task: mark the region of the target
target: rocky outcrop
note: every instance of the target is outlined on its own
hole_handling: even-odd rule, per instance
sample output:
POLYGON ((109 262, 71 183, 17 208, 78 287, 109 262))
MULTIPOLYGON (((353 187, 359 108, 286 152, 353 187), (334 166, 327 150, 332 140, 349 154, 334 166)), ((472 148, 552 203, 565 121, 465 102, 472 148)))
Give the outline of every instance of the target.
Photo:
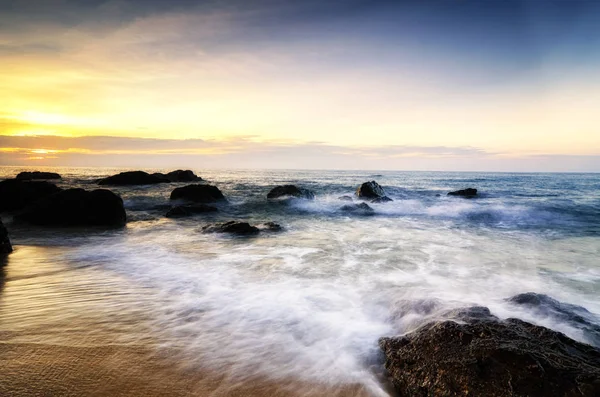
POLYGON ((257 227, 253 226, 246 222, 228 221, 230 222, 221 223, 205 226, 201 229, 205 233, 225 233, 243 236, 255 235, 259 234, 260 230, 257 227))
POLYGON ((16 179, 21 180, 40 180, 57 179, 61 179, 61 175, 57 174, 59 173, 47 172, 34 171, 32 172, 23 172, 19 173, 16 177, 16 179))
POLYGON ((171 182, 187 182, 202 181, 202 178, 198 177, 193 171, 189 170, 176 170, 166 174, 160 173, 155 173, 151 175, 164 179, 165 179, 171 182))
POLYGON ((477 189, 472 188, 468 188, 466 189, 450 192, 446 195, 451 196, 455 196, 467 198, 473 198, 477 196, 477 189))
POLYGON ((370 200, 371 202, 378 203, 382 202, 393 201, 392 199, 386 196, 383 188, 375 181, 372 181, 363 183, 357 190, 355 195, 362 200, 370 200))
POLYGON ((176 206, 172 208, 167 212, 165 216, 169 218, 173 218, 186 217, 198 214, 204 213, 217 212, 218 210, 216 207, 204 204, 196 204, 194 205, 186 205, 176 206))
POLYGON ((296 198, 312 200, 315 198, 315 193, 307 189, 298 187, 294 185, 283 185, 273 188, 267 195, 267 199, 277 199, 296 198))
POLYGON ((27 223, 44 226, 66 227, 73 226, 123 226, 126 222, 126 215, 122 199, 111 191, 103 189, 88 191, 81 189, 68 189, 49 196, 28 206, 16 219, 27 223))
POLYGON ((9 253, 12 252, 12 245, 11 245, 7 230, 3 224, 1 220, 0 221, 0 255, 4 255, 9 253))
POLYGON ((560 333, 516 319, 500 320, 490 315, 486 308, 475 308, 462 314, 463 323, 448 321, 428 324, 403 337, 381 338, 379 344, 386 358, 385 366, 400 396, 527 396, 531 397, 554 396, 579 396, 590 397, 600 395, 600 350, 592 346, 577 342, 560 333))
POLYGON ((368 204, 364 203, 359 203, 361 204, 351 204, 345 205, 340 208, 341 211, 353 214, 360 215, 370 215, 374 214, 374 210, 368 204))
POLYGON ((143 171, 127 171, 129 172, 124 172, 105 178, 99 180, 98 183, 100 185, 146 185, 163 183, 167 183, 171 182, 168 179, 154 175, 149 174, 143 171))
POLYGON ((43 181, 30 181, 24 180, 10 179, 0 182, 0 212, 18 210, 23 208, 31 203, 61 191, 59 187, 51 183, 43 181))
POLYGON ((170 196, 170 200, 182 200, 199 203, 213 203, 226 200, 223 194, 216 186, 201 184, 193 184, 177 188, 173 190, 170 196))

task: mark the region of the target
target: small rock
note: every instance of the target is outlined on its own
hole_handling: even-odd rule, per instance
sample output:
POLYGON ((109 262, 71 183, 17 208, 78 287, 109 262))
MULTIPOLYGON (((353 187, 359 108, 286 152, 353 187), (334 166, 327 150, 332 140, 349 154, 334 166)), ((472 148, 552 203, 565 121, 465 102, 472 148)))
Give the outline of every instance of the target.
POLYGON ((176 206, 172 208, 164 215, 168 218, 174 218, 191 216, 196 214, 212 212, 217 212, 218 210, 216 207, 208 205, 202 204, 197 204, 193 205, 186 205, 176 206))
POLYGON ((369 202, 374 203, 381 203, 390 202, 394 200, 392 199, 387 196, 382 196, 384 197, 379 197, 374 199, 369 202))
POLYGON ((338 197, 339 200, 344 201, 352 202, 353 200, 353 198, 351 196, 346 195, 338 197))
POLYGON ((472 188, 468 188, 466 189, 450 192, 446 195, 451 196, 457 196, 467 198, 472 198, 477 196, 477 189, 472 188))
POLYGON ((340 208, 341 211, 358 214, 366 215, 370 215, 374 213, 374 210, 368 204, 364 203, 359 203, 361 204, 353 204, 345 205, 340 208))
POLYGON ((283 228, 281 225, 274 222, 267 222, 260 225, 259 224, 259 229, 271 232, 279 232, 283 230, 283 228))
POLYGON ((155 173, 151 175, 161 178, 169 180, 171 182, 185 182, 202 181, 202 178, 198 177, 193 171, 189 170, 176 170, 166 174, 160 173, 155 173))
POLYGON ((182 187, 179 187, 173 190, 170 196, 170 200, 183 200, 200 203, 212 203, 220 201, 226 201, 225 197, 219 189, 215 186, 203 184, 195 184, 182 187))
POLYGON ((163 183, 167 183, 171 182, 168 179, 154 175, 151 175, 143 171, 127 171, 129 172, 124 172, 105 178, 99 180, 98 183, 100 185, 146 185, 163 183))
POLYGON ((315 196, 314 192, 304 188, 300 188, 294 185, 284 185, 282 186, 278 186, 272 189, 267 195, 267 199, 278 199, 289 198, 291 197, 312 200, 316 197, 315 196))
POLYGON ((363 183, 356 191, 356 196, 362 199, 373 199, 385 196, 385 191, 378 183, 373 181, 363 183))
POLYGON ((238 235, 257 235, 260 231, 257 227, 251 226, 249 223, 245 222, 230 221, 228 222, 205 226, 201 229, 205 233, 226 233, 238 235))
POLYGON ((34 172, 23 172, 19 173, 16 177, 16 179, 21 180, 38 180, 57 179, 61 179, 61 177, 58 173, 48 172, 32 171, 34 172))

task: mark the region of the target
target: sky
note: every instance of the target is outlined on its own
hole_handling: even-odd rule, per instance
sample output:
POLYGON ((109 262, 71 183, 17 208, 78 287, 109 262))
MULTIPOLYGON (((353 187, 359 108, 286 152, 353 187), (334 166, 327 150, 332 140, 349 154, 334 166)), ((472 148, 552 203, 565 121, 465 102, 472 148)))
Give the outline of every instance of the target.
POLYGON ((0 165, 133 167, 351 169, 494 171, 600 171, 600 0, 429 0, 397 1, 331 0, 169 0, 0 0, 0 165))

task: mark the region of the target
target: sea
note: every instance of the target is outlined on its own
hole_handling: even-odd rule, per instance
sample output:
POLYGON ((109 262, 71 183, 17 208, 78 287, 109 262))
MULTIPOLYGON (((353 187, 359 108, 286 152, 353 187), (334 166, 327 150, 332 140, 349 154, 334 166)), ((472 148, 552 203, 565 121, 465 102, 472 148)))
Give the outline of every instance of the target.
MULTIPOLYGON (((109 187, 123 199, 128 219, 126 227, 114 229, 48 229, 15 223, 9 213, 2 216, 15 249, 3 267, 0 282, 0 336, 13 342, 78 346, 102 344, 149 346, 153 349, 179 352, 172 358, 185 367, 223 371, 240 380, 253 376, 331 384, 360 384, 374 395, 386 395, 378 338, 408 333, 425 323, 442 319, 449 309, 483 305, 501 319, 515 317, 565 333, 573 339, 598 346, 598 340, 577 323, 535 307, 517 305, 508 298, 527 292, 539 293, 563 303, 580 306, 585 321, 600 327, 600 174, 275 170, 192 170, 222 191, 229 202, 218 204, 219 212, 177 219, 166 218, 171 190, 186 183, 109 187), (375 210, 372 216, 342 212, 340 196, 353 195, 360 183, 376 180, 394 201, 369 205, 375 210), (232 220, 255 224, 273 221, 283 226, 283 232, 246 237, 201 233, 204 225, 232 220), (273 186, 291 183, 315 191, 316 199, 269 202, 265 196, 273 186), (477 187, 480 196, 473 199, 446 196, 450 190, 477 187)), ((125 170, 105 168, 40 168, 62 174, 58 187, 98 188, 96 180, 125 170)), ((0 179, 10 178, 26 168, 1 167, 0 179)), ((158 169, 147 172, 167 172, 171 170, 158 169)))

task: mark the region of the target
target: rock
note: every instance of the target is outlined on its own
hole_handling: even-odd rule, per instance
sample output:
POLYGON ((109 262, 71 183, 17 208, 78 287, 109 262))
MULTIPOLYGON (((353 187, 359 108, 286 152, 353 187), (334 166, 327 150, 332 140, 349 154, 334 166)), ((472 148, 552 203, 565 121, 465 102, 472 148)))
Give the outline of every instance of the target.
POLYGON ((378 183, 373 181, 363 183, 356 191, 356 196, 362 199, 373 199, 385 196, 384 190, 378 183))
POLYGON ((166 174, 160 173, 155 173, 151 175, 161 178, 169 180, 171 182, 185 182, 202 181, 202 178, 198 177, 193 171, 189 170, 176 170, 166 174))
POLYGON ((58 173, 48 172, 32 171, 34 172, 23 172, 19 173, 16 177, 16 179, 21 180, 34 180, 43 179, 41 180, 50 179, 61 179, 61 177, 58 173))
POLYGON ((585 338, 597 346, 600 346, 600 326, 596 325, 599 321, 599 319, 583 307, 571 304, 561 302, 546 295, 530 292, 512 296, 507 301, 515 305, 526 307, 536 315, 542 317, 549 317, 562 323, 566 323, 573 327, 581 330, 585 338))
POLYGON ((23 208, 29 204, 43 198, 61 191, 62 189, 51 183, 43 181, 31 181, 12 179, 1 181, 0 184, 0 212, 17 210, 23 208))
POLYGON ((22 221, 36 225, 65 227, 70 226, 123 226, 126 222, 126 215, 122 199, 111 191, 104 189, 89 191, 82 189, 68 189, 49 196, 28 206, 16 219, 22 221))
POLYGON ((480 320, 472 317, 471 322, 462 324, 452 321, 430 323, 403 337, 381 338, 379 344, 386 358, 385 366, 400 396, 527 396, 531 397, 554 396, 581 396, 590 397, 600 395, 600 350, 592 346, 577 342, 560 333, 516 319, 501 321, 491 318, 480 320))
POLYGON ((7 230, 3 224, 1 220, 0 221, 0 255, 7 254, 12 252, 12 246, 10 242, 7 230))
POLYGON ((185 217, 194 215, 196 214, 212 212, 217 212, 218 210, 216 207, 204 204, 196 204, 194 205, 188 205, 176 206, 172 208, 167 212, 165 216, 169 218, 185 217))
POLYGON ((344 201, 352 202, 353 200, 353 198, 351 196, 346 195, 338 197, 339 200, 344 201))
POLYGON ((245 222, 230 221, 228 222, 211 225, 206 226, 201 229, 205 233, 226 233, 238 235, 257 235, 260 231, 257 227, 251 226, 249 223, 245 222))
POLYGON ((216 186, 200 184, 193 184, 177 188, 173 190, 170 196, 170 200, 183 200, 200 203, 211 203, 221 201, 227 201, 222 193, 216 186))
POLYGON ((281 199, 293 197, 298 198, 313 200, 315 196, 314 192, 304 188, 300 188, 293 185, 284 185, 273 188, 267 195, 267 199, 281 199))
POLYGON ((374 199, 369 202, 374 203, 381 203, 390 202, 394 200, 392 199, 387 196, 382 196, 384 197, 379 197, 374 199))
POLYGON ((267 222, 260 225, 259 224, 259 229, 271 232, 278 232, 283 231, 283 227, 281 225, 274 222, 267 222))
POLYGON ((468 198, 472 198, 477 196, 477 189, 472 188, 468 188, 466 189, 450 192, 446 195, 451 196, 456 196, 468 198))
POLYGON ((345 205, 340 208, 341 211, 356 214, 365 215, 369 215, 374 214, 374 210, 368 204, 364 203, 359 203, 361 204, 351 204, 345 205))
POLYGON ((127 171, 129 172, 124 172, 99 180, 98 183, 100 185, 146 185, 164 183, 169 183, 170 181, 168 179, 154 175, 151 175, 143 171, 127 171))

